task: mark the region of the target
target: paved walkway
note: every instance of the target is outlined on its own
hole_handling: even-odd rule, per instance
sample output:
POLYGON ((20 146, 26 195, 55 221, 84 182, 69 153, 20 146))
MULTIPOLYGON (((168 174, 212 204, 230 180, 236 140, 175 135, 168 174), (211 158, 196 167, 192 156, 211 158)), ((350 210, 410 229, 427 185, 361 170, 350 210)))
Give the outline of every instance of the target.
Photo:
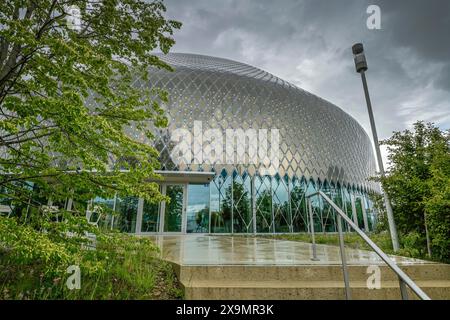
MULTIPOLYGON (((312 246, 308 243, 239 236, 180 235, 176 236, 151 236, 161 249, 163 258, 182 265, 337 265, 341 265, 339 246, 317 245, 317 254, 320 261, 312 261, 312 246)), ((374 252, 346 248, 346 254, 348 265, 385 264, 374 252)), ((431 263, 426 261, 396 256, 390 256, 394 261, 401 265, 422 264, 431 263)))

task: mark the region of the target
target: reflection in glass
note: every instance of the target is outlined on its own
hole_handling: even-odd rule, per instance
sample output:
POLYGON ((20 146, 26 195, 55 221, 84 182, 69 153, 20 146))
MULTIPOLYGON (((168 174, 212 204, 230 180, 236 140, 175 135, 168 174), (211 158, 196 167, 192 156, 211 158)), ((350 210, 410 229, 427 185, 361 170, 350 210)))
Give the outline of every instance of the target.
MULTIPOLYGON (((369 195, 363 191, 338 184, 295 178, 291 179, 281 178, 278 174, 273 177, 256 175, 252 179, 246 172, 241 176, 235 171, 231 176, 224 170, 209 184, 188 184, 188 194, 185 220, 183 216, 184 185, 167 185, 167 195, 173 200, 165 206, 165 215, 163 232, 183 232, 182 222, 186 221, 186 233, 254 233, 254 216, 256 216, 256 233, 269 233, 308 232, 309 217, 305 195, 321 190, 353 220, 353 210, 354 206, 359 227, 364 230, 364 207, 367 215, 368 229, 372 230, 376 227, 377 215, 369 195), (352 207, 352 197, 355 201, 352 207), (253 214, 253 204, 255 209, 253 214)), ((73 200, 72 210, 83 212, 96 206, 102 206, 104 214, 98 223, 101 227, 114 227, 124 232, 136 233, 137 204, 138 200, 135 196, 126 198, 108 199, 97 198, 83 202, 73 200), (116 213, 111 220, 111 214, 114 210, 116 213)), ((337 217, 335 210, 322 198, 315 196, 312 200, 313 217, 316 232, 337 232, 337 217)), ((160 205, 144 201, 142 216, 141 232, 160 232, 161 218, 159 217, 160 205)), ((89 220, 97 221, 97 214, 94 210, 89 220)), ((343 223, 343 231, 352 231, 347 224, 343 223)))
MULTIPOLYGON (((233 177, 232 194, 233 192, 233 232, 238 233, 253 233, 253 219, 251 204, 251 179, 245 172, 242 178, 237 172, 234 172, 233 177)), ((227 192, 228 195, 228 189, 227 192)))
POLYGON ((121 232, 134 233, 136 232, 136 222, 138 201, 138 197, 128 197, 120 198, 118 197, 116 201, 116 211, 118 215, 115 218, 115 223, 117 227, 121 232))
POLYGON ((209 202, 210 204, 209 195, 209 184, 205 184, 199 185, 189 184, 188 187, 187 220, 186 233, 207 233, 209 230, 209 202))
POLYGON ((275 228, 275 232, 286 233, 291 231, 290 227, 291 221, 289 206, 289 198, 288 193, 287 186, 284 180, 277 174, 272 180, 273 202, 274 222, 275 228))
POLYGON ((308 226, 307 222, 308 220, 307 215, 306 198, 305 200, 306 183, 304 179, 300 180, 294 178, 290 183, 289 188, 290 192, 290 196, 292 217, 292 225, 293 232, 308 232, 308 226))
POLYGON ((164 232, 182 232, 182 220, 183 200, 184 186, 180 185, 168 185, 166 188, 166 195, 171 199, 169 203, 166 202, 165 206, 164 225, 164 232))
MULTIPOLYGON (((99 212, 97 212, 96 207, 100 207, 103 215, 100 220, 98 226, 104 228, 111 227, 113 210, 114 210, 114 204, 115 198, 110 199, 106 199, 97 197, 92 200, 92 202, 89 206, 90 210, 94 211, 90 217, 90 221, 97 221, 99 217, 98 216, 99 212)), ((72 207, 76 206, 73 202, 72 207)))
POLYGON ((224 169, 221 174, 217 176, 211 184, 211 233, 231 233, 231 227, 232 223, 231 216, 231 205, 229 199, 231 199, 231 177, 227 175, 226 171, 224 169), (226 195, 228 190, 228 196, 226 195))
POLYGON ((159 210, 160 206, 159 203, 151 203, 147 201, 144 201, 142 219, 141 232, 158 232, 159 230, 160 221, 159 216, 159 210))
MULTIPOLYGON (((322 197, 320 200, 320 211, 319 213, 321 226, 321 230, 327 232, 332 232, 336 231, 335 226, 335 212, 331 205, 326 201, 322 197)), ((321 186, 321 190, 335 203, 339 203, 333 188, 326 180, 321 186)))
POLYGON ((272 206, 271 184, 270 177, 266 176, 262 177, 259 176, 255 178, 256 209, 256 218, 257 232, 273 232, 272 206))
MULTIPOLYGON (((311 207, 313 219, 313 223, 314 229, 317 233, 322 231, 321 214, 322 199, 317 197, 312 197, 311 200, 311 207)), ((311 194, 317 192, 318 188, 317 189, 316 184, 313 180, 309 180, 306 189, 306 194, 311 194)), ((309 216, 309 211, 308 214, 309 216)))
POLYGON ((370 232, 371 230, 372 232, 375 228, 378 220, 377 219, 378 217, 375 210, 374 205, 371 199, 366 195, 365 194, 366 206, 366 211, 368 222, 370 232))
POLYGON ((362 206, 362 200, 360 197, 356 197, 358 198, 355 198, 355 206, 357 219, 359 228, 364 229, 364 222, 362 206))
MULTIPOLYGON (((351 220, 354 221, 353 218, 352 207, 351 200, 351 196, 346 186, 341 187, 342 201, 343 208, 342 209, 351 220)), ((348 225, 348 224, 344 222, 343 225, 343 230, 348 231, 352 231, 352 230, 348 225)))

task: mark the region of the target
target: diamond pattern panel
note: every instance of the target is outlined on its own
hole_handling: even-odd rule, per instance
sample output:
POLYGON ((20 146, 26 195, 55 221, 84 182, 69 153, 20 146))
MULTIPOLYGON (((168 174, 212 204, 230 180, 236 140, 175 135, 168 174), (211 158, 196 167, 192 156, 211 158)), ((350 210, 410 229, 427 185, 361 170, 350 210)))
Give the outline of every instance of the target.
MULTIPOLYGON (((167 144, 170 131, 176 128, 184 128, 193 132, 194 121, 202 121, 203 130, 214 128, 221 129, 225 138, 225 129, 279 129, 279 166, 277 173, 282 177, 312 179, 370 190, 378 191, 377 185, 367 179, 375 174, 375 161, 370 140, 366 133, 354 119, 336 106, 264 71, 245 64, 225 59, 198 55, 173 53, 158 56, 176 69, 172 72, 154 69, 148 85, 162 88, 168 90, 170 102, 165 106, 169 117, 169 129, 160 131, 157 146, 169 153, 172 146, 167 144)), ((259 175, 261 169, 260 165, 250 162, 241 166, 252 176, 259 175)), ((224 169, 230 173, 234 170, 233 166, 220 163, 212 163, 209 167, 220 173, 224 169)), ((167 168, 172 167, 170 157, 164 157, 162 165, 167 168)), ((204 166, 195 166, 188 164, 184 170, 203 170, 204 166)))

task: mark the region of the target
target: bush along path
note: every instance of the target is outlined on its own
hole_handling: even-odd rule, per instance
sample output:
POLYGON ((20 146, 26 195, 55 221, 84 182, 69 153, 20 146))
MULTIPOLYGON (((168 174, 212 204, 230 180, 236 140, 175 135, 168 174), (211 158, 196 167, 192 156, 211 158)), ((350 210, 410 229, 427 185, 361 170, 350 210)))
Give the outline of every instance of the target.
POLYGON ((115 232, 101 230, 87 223, 84 217, 74 217, 72 213, 62 222, 53 222, 45 219, 34 223, 21 224, 16 218, 0 217, 0 299, 182 299, 182 292, 171 264, 159 258, 159 249, 148 239, 115 232))

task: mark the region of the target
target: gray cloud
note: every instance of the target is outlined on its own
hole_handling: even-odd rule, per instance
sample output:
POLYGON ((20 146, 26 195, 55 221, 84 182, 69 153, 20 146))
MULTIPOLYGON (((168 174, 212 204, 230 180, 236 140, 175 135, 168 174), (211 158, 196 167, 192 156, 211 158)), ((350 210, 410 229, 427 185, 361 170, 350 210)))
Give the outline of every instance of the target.
POLYGON ((172 51, 195 53, 224 57, 250 64, 268 71, 336 104, 359 121, 370 135, 370 129, 359 75, 355 73, 351 51, 351 44, 362 41, 365 46, 369 65, 368 78, 380 139, 388 138, 392 132, 408 128, 416 120, 433 121, 444 129, 450 128, 450 42, 447 37, 450 32, 450 1, 446 0, 375 0, 371 1, 349 0, 332 1, 326 0, 292 0, 276 1, 254 0, 243 1, 233 0, 165 0, 169 16, 184 23, 182 29, 175 34, 176 45, 172 51), (377 4, 381 8, 382 30, 368 30, 366 26, 366 9, 369 4, 377 4))

